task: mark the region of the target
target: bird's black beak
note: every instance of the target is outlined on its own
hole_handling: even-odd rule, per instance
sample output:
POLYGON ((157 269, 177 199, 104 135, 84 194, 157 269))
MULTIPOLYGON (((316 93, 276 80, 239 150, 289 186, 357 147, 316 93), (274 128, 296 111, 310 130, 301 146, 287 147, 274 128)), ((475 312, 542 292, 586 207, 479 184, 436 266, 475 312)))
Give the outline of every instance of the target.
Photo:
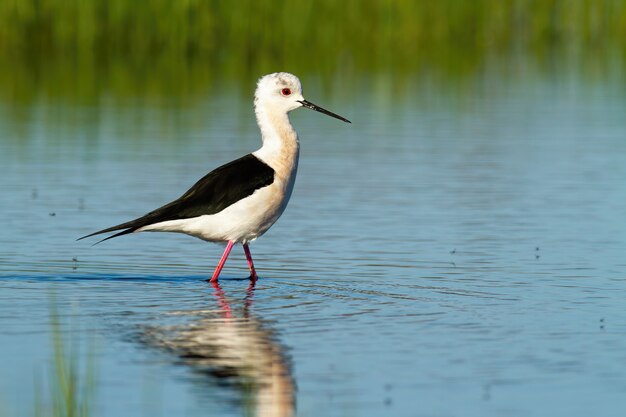
POLYGON ((319 112, 330 116, 345 122, 350 123, 351 123, 349 120, 316 105, 308 101, 304 100, 299 100, 298 102, 302 104, 302 106, 319 112))

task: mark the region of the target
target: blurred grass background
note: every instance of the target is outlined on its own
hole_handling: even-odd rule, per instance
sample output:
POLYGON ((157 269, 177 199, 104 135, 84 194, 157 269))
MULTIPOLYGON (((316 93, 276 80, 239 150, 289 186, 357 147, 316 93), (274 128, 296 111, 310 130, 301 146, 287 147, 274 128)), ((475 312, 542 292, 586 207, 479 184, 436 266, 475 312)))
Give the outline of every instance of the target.
POLYGON ((254 82, 261 74, 286 69, 301 75, 314 74, 326 79, 349 80, 361 75, 391 74, 397 82, 424 74, 445 80, 455 80, 476 76, 495 66, 500 71, 518 72, 521 66, 531 65, 550 72, 566 67, 600 76, 621 66, 626 57, 626 0, 441 0, 437 1, 387 0, 317 0, 313 1, 263 0, 1 0, 0 5, 0 98, 6 102, 27 103, 40 95, 94 103, 104 94, 114 98, 137 97, 201 97, 219 80, 245 82, 243 90, 248 96, 254 82))

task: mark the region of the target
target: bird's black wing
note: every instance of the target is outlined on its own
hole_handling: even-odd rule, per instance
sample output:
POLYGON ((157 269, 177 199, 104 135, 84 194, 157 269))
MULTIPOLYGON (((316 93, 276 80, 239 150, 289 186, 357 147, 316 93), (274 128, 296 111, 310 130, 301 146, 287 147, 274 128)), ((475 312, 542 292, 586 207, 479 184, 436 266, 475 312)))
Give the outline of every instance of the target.
POLYGON ((265 187, 273 183, 274 179, 274 170, 251 153, 243 157, 226 164, 212 171, 197 182, 184 194, 178 199, 134 220, 101 230, 82 237, 77 240, 104 233, 125 229, 121 232, 108 237, 105 240, 133 232, 142 227, 164 221, 190 218, 218 213, 227 207, 252 194, 258 189, 265 187))

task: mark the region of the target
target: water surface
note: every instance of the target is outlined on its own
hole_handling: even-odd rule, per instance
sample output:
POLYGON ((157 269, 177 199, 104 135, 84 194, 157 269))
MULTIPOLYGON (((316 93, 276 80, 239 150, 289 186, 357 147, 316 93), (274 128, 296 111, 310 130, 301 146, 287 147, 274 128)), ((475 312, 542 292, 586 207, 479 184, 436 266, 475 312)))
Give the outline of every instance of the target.
POLYGON ((235 248, 217 289, 205 282, 223 249, 189 237, 170 234, 140 234, 116 239, 94 247, 76 237, 142 214, 174 198, 212 168, 260 146, 249 99, 225 87, 200 102, 103 101, 88 105, 52 102, 44 97, 23 107, 0 104, 1 219, 0 258, 0 415, 33 415, 37 380, 48 381, 53 354, 51 312, 56 305, 64 338, 83 347, 78 356, 97 367, 95 416, 137 415, 460 416, 619 416, 626 405, 626 316, 622 307, 626 294, 626 136, 624 86, 619 80, 540 76, 514 79, 477 80, 461 88, 418 82, 399 92, 387 78, 358 80, 356 90, 323 92, 305 78, 307 98, 354 121, 351 126, 303 109, 291 116, 302 141, 301 165, 291 204, 277 224, 251 247, 261 279, 250 289, 243 250, 235 248))

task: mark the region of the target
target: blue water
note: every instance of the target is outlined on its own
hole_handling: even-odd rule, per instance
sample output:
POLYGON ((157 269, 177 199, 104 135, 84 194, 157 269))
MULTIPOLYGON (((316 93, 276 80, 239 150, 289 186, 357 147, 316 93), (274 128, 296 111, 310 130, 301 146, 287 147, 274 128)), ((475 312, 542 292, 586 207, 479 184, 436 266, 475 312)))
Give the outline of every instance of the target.
POLYGON ((626 97, 620 80, 538 76, 474 81, 460 88, 416 82, 399 93, 387 80, 362 80, 348 90, 317 91, 304 81, 306 98, 353 120, 352 126, 303 109, 291 116, 302 142, 301 164, 294 194, 286 213, 270 231, 251 246, 261 280, 250 289, 242 248, 235 248, 217 290, 206 282, 223 248, 184 236, 151 233, 127 236, 95 246, 76 237, 131 219, 175 198, 209 170, 260 146, 249 97, 224 88, 198 102, 102 101, 95 106, 54 102, 44 97, 17 110, 0 103, 0 219, 0 415, 33 415, 34 403, 47 404, 53 358, 54 310, 58 311, 61 334, 83 368, 95 367, 93 414, 101 416, 238 415, 363 416, 621 416, 626 406, 626 141, 626 97))

